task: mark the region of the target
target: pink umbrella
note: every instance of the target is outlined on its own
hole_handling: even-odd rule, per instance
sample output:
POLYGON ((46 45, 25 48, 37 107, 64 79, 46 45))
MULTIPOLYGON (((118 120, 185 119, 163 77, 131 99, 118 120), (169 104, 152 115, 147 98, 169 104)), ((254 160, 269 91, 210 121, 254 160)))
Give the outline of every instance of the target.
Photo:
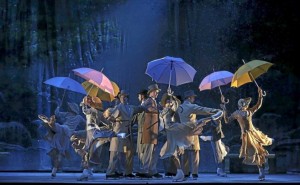
POLYGON ((223 95, 220 86, 225 85, 231 82, 231 81, 233 77, 233 73, 226 71, 216 71, 206 76, 202 81, 199 86, 199 90, 201 91, 205 90, 209 90, 215 88, 215 87, 219 87, 219 89, 222 97, 223 95))
POLYGON ((79 68, 71 70, 74 71, 75 75, 77 75, 85 79, 94 85, 100 88, 104 91, 109 93, 115 96, 113 86, 110 80, 101 72, 94 69, 88 68, 79 68))

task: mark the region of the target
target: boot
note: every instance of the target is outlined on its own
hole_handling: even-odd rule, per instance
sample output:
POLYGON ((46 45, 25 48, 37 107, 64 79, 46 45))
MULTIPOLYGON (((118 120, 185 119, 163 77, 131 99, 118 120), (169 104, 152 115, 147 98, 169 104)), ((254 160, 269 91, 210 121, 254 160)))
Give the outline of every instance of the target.
POLYGON ((261 181, 264 181, 265 179, 265 175, 264 168, 259 168, 259 175, 258 179, 261 181))
POLYGON ((51 175, 53 178, 56 177, 57 168, 53 167, 51 175))
POLYGON ((88 179, 89 174, 88 169, 84 169, 82 174, 81 175, 77 180, 78 181, 87 181, 88 179))
POLYGON ((227 175, 223 170, 222 168, 217 168, 217 175, 221 177, 227 177, 227 175))
POLYGON ((184 174, 182 170, 181 169, 177 169, 177 172, 175 177, 173 177, 173 181, 176 182, 180 182, 184 180, 184 174))

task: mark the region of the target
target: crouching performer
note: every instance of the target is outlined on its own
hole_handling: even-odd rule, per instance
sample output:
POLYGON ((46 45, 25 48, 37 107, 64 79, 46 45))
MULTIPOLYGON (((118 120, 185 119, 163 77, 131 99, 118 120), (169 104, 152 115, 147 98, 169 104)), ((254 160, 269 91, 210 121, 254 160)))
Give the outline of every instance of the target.
POLYGON ((51 174, 52 178, 56 177, 56 173, 59 168, 61 168, 62 159, 64 158, 68 158, 69 156, 68 150, 69 150, 71 132, 69 127, 66 125, 57 123, 56 120, 55 115, 53 115, 49 118, 46 116, 41 114, 37 116, 42 120, 44 125, 47 129, 47 134, 44 138, 50 143, 50 150, 47 154, 50 156, 51 160, 52 168, 52 172, 51 174))

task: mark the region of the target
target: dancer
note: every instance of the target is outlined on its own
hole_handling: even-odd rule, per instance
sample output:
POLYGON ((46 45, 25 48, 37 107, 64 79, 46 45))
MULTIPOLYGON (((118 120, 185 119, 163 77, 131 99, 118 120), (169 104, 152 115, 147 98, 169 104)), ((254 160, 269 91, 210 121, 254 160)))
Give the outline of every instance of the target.
POLYGON ((132 121, 134 116, 140 112, 144 111, 144 107, 129 105, 129 95, 126 90, 121 90, 119 95, 120 103, 113 108, 110 115, 109 120, 112 120, 114 123, 112 128, 114 132, 118 135, 124 136, 122 137, 115 137, 111 138, 110 145, 110 156, 109 165, 106 172, 106 179, 110 178, 115 179, 121 177, 129 178, 133 178, 136 176, 132 173, 133 171, 133 159, 134 151, 132 131, 132 121))
POLYGON ((138 177, 145 178, 162 178, 163 176, 157 172, 157 163, 159 156, 159 152, 157 148, 158 141, 159 119, 158 115, 159 113, 159 107, 157 104, 156 99, 158 95, 158 94, 161 90, 158 86, 157 84, 153 84, 149 86, 148 87, 148 98, 147 98, 142 106, 145 108, 145 116, 141 138, 141 144, 143 144, 143 149, 144 149, 141 161, 142 162, 141 171, 138 175, 138 177))
POLYGON ((184 149, 191 146, 194 141, 194 137, 199 135, 202 133, 203 127, 206 123, 212 119, 216 119, 223 115, 221 110, 214 112, 217 113, 210 117, 204 118, 199 120, 195 120, 192 122, 182 122, 184 123, 175 122, 173 121, 178 120, 177 114, 178 112, 178 108, 180 105, 180 101, 176 97, 172 95, 168 95, 168 97, 163 96, 162 100, 162 104, 164 107, 160 114, 161 119, 167 133, 167 141, 163 146, 160 153, 161 159, 165 159, 170 158, 175 163, 177 170, 176 176, 173 177, 173 181, 178 182, 185 180, 184 171, 183 173, 182 166, 179 156, 183 155, 185 151, 184 149))
MULTIPOLYGON (((193 90, 189 90, 185 92, 184 93, 184 101, 179 107, 177 111, 179 115, 181 122, 182 123, 186 123, 190 122, 196 124, 197 124, 196 116, 199 115, 212 115, 218 113, 222 113, 222 110, 200 106, 194 103, 196 95, 193 90)), ((182 157, 183 166, 185 177, 189 177, 191 173, 193 178, 195 181, 198 177, 198 173, 200 158, 200 145, 199 138, 196 134, 193 139, 193 143, 189 146, 191 147, 186 148, 182 157)))
POLYGON ((92 165, 98 165, 102 163, 101 156, 102 153, 105 148, 103 146, 110 141, 110 138, 115 136, 114 132, 111 129, 110 124, 107 119, 103 116, 103 112, 100 110, 103 110, 102 101, 97 97, 85 96, 80 104, 83 112, 86 116, 86 130, 77 132, 74 134, 74 138, 81 138, 81 141, 84 140, 84 145, 81 145, 83 147, 78 149, 75 145, 71 145, 77 150, 79 155, 81 155, 82 159, 83 172, 81 176, 77 180, 79 181, 88 180, 88 178, 92 176, 92 165), (82 137, 85 136, 85 139, 82 137))
POLYGON ((221 177, 227 177, 227 173, 226 175, 224 168, 225 168, 225 162, 224 158, 226 157, 229 152, 229 147, 224 144, 221 139, 224 138, 224 135, 222 131, 221 117, 220 119, 214 120, 211 121, 209 125, 211 132, 212 135, 210 136, 200 136, 200 138, 204 141, 210 141, 212 149, 214 156, 215 161, 217 168, 217 175, 221 177))
POLYGON ((228 123, 234 120, 237 120, 241 129, 241 136, 242 144, 240 150, 239 158, 244 158, 243 163, 247 165, 257 165, 259 171, 259 175, 258 179, 261 181, 265 180, 264 165, 266 162, 266 156, 268 155, 268 151, 264 147, 273 144, 273 140, 274 139, 270 138, 253 125, 252 118, 255 112, 258 111, 262 104, 263 98, 263 93, 262 89, 258 87, 258 101, 253 107, 249 107, 252 98, 248 97, 247 98, 239 99, 238 104, 238 110, 234 111, 229 117, 226 109, 225 104, 221 104, 222 109, 223 107, 224 113, 225 123, 228 123))
POLYGON ((46 140, 49 141, 51 150, 47 153, 50 157, 51 158, 52 170, 51 174, 52 178, 56 177, 56 173, 59 168, 61 168, 62 159, 64 158, 68 158, 69 157, 68 148, 69 150, 71 132, 70 128, 66 125, 62 125, 56 122, 56 121, 55 115, 53 115, 49 118, 46 116, 41 114, 37 116, 43 121, 43 122, 48 131, 46 136, 45 137, 46 140))

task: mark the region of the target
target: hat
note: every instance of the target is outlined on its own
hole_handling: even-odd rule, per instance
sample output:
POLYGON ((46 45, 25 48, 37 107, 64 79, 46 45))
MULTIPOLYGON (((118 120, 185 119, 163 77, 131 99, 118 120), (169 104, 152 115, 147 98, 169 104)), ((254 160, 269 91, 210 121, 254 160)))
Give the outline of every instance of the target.
POLYGON ((251 97, 247 97, 249 98, 239 99, 238 104, 239 107, 244 107, 249 106, 250 103, 252 99, 251 97))
POLYGON ((161 89, 159 89, 157 84, 153 84, 149 86, 148 87, 148 93, 147 91, 148 94, 153 91, 156 90, 157 91, 161 91, 161 89))
POLYGON ((76 114, 79 114, 79 106, 75 103, 68 102, 68 106, 71 111, 76 114))
POLYGON ((192 97, 192 96, 196 97, 197 96, 194 92, 193 90, 187 90, 189 91, 185 91, 184 94, 184 99, 187 99, 188 97, 192 97))
POLYGON ((144 89, 140 90, 137 94, 138 94, 142 95, 147 96, 147 94, 148 90, 144 89))
POLYGON ((121 95, 125 96, 129 96, 128 92, 125 90, 121 90, 118 95, 118 97, 123 96, 121 95))

